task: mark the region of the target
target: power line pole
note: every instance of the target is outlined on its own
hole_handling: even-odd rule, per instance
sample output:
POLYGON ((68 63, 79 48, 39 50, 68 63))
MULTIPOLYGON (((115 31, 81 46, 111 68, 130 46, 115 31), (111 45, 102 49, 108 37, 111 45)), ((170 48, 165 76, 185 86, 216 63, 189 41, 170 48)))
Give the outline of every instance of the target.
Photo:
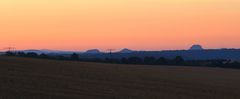
POLYGON ((110 54, 114 53, 112 52, 116 50, 114 49, 107 49, 107 50, 109 53, 110 54))
POLYGON ((16 48, 14 47, 7 47, 3 49, 9 52, 15 52, 16 50, 16 48))
POLYGON ((108 54, 109 52, 110 58, 112 58, 112 54, 114 50, 115 52, 115 49, 107 49, 108 54))

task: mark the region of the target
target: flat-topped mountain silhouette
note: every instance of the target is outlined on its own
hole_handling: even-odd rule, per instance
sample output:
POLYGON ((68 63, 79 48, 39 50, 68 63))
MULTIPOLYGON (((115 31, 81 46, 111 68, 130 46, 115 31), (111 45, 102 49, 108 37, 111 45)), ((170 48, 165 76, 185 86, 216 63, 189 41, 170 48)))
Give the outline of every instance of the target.
POLYGON ((117 53, 131 53, 135 51, 125 48, 120 51, 117 53))
POLYGON ((190 49, 188 50, 204 50, 202 46, 197 44, 196 45, 192 45, 190 49))
POLYGON ((92 49, 88 50, 84 53, 89 54, 97 54, 101 53, 100 50, 96 49, 92 49))

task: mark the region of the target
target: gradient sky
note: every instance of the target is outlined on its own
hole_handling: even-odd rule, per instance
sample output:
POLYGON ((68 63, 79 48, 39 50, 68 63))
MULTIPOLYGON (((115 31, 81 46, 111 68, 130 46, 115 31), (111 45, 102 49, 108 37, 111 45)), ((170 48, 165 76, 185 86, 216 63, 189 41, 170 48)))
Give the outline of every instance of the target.
POLYGON ((71 50, 84 50, 93 48, 106 49, 111 48, 118 49, 127 47, 128 48, 140 50, 153 50, 176 49, 185 49, 189 47, 193 44, 201 44, 206 48, 240 48, 240 0, 0 0, 0 49, 5 47, 12 46, 16 47, 18 49, 48 49, 71 50))

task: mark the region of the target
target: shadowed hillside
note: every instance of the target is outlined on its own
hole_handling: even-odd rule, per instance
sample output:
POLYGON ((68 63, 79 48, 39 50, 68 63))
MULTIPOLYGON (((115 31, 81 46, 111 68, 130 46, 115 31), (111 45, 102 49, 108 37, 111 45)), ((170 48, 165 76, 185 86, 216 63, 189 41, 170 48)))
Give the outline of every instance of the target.
POLYGON ((90 63, 81 62, 61 61, 45 60, 25 58, 7 57, 0 56, 0 99, 240 99, 240 71, 231 69, 208 68, 198 67, 151 66, 137 65, 122 65, 112 64, 90 63))

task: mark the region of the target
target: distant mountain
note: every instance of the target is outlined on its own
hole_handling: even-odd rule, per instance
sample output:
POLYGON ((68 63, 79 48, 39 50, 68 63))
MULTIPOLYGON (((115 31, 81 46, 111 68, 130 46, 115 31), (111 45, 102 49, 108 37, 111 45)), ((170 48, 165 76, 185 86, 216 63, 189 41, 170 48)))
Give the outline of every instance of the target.
POLYGON ((27 53, 32 52, 39 54, 43 54, 41 53, 48 54, 66 54, 79 53, 83 53, 81 52, 70 51, 66 51, 52 50, 44 49, 40 50, 34 49, 31 49, 27 50, 19 50, 19 52, 23 52, 27 53))
POLYGON ((131 53, 135 51, 125 48, 120 51, 117 53, 131 53))
POLYGON ((88 50, 84 53, 87 54, 100 54, 101 52, 97 49, 91 49, 89 50, 88 50))
POLYGON ((171 59, 175 58, 177 56, 181 56, 186 60, 204 60, 221 59, 227 59, 236 60, 240 60, 240 49, 209 49, 205 50, 181 50, 163 51, 136 51, 129 53, 115 53, 111 54, 111 55, 107 53, 93 54, 88 54, 82 55, 82 57, 89 58, 98 58, 102 59, 109 58, 114 58, 118 59, 130 57, 134 56, 142 58, 149 56, 149 57, 153 57, 158 58, 163 57, 171 59))
POLYGON ((82 52, 66 51, 50 50, 45 49, 39 50, 32 49, 28 50, 23 50, 22 52, 28 53, 29 52, 33 52, 39 54, 43 53, 54 56, 59 56, 57 55, 66 56, 71 56, 72 52, 73 53, 81 54, 81 57, 86 58, 97 58, 101 59, 110 58, 115 58, 117 59, 122 58, 126 58, 134 56, 138 57, 143 58, 148 56, 158 58, 163 57, 171 59, 176 57, 177 56, 181 56, 186 60, 203 60, 220 59, 224 59, 239 60, 240 62, 240 49, 203 49, 201 45, 194 45, 188 50, 179 50, 161 51, 135 51, 125 48, 118 52, 110 54, 108 53, 103 53, 101 52, 97 49, 92 49, 85 52, 84 53, 82 52))
POLYGON ((26 50, 20 50, 17 52, 31 53, 29 52, 33 53, 31 52, 39 54, 43 53, 47 53, 47 52, 40 50, 33 49, 30 49, 26 50))
POLYGON ((190 49, 188 50, 204 50, 202 46, 200 45, 192 45, 190 49))

